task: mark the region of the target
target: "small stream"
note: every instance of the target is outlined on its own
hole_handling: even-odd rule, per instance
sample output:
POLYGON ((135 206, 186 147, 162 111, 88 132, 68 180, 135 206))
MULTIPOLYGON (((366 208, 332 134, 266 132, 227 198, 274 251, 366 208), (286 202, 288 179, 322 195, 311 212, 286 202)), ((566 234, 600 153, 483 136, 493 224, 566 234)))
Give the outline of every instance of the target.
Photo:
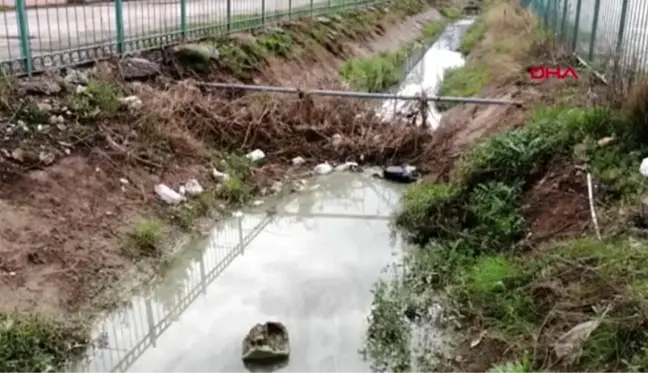
MULTIPOLYGON (((71 371, 105 372, 196 371, 247 372, 241 360, 241 343, 249 329, 257 323, 274 320, 283 322, 289 330, 292 350, 289 364, 279 368, 283 371, 339 371, 370 372, 370 363, 358 352, 363 346, 373 296, 371 291, 376 281, 388 275, 383 270, 400 258, 404 247, 388 226, 390 216, 399 202, 405 187, 373 178, 369 174, 345 172, 310 179, 310 189, 283 200, 271 201, 218 224, 208 236, 190 243, 160 281, 133 298, 128 306, 105 317, 97 326, 97 337, 102 341, 101 346, 94 349, 86 360, 75 365, 71 371)), ((461 35, 472 21, 459 21, 446 29, 441 37, 423 56, 407 76, 399 90, 403 94, 419 93, 422 89, 434 95, 446 68, 462 65, 463 59, 455 50, 461 35)), ((404 103, 388 101, 383 107, 384 114, 397 110, 404 103)), ((429 122, 435 129, 441 116, 433 108, 429 122)))
MULTIPOLYGON (((407 64, 412 67, 396 91, 401 95, 417 95, 424 91, 429 97, 437 94, 445 72, 449 69, 463 66, 465 62, 464 57, 457 51, 462 36, 475 20, 472 19, 464 19, 449 25, 440 36, 422 55, 416 53, 407 64)), ((407 105, 411 105, 412 101, 394 100, 384 102, 378 114, 384 118, 389 118, 404 110, 407 105)), ((441 120, 441 115, 436 109, 434 105, 430 105, 427 116, 427 125, 434 129, 438 128, 441 120)))

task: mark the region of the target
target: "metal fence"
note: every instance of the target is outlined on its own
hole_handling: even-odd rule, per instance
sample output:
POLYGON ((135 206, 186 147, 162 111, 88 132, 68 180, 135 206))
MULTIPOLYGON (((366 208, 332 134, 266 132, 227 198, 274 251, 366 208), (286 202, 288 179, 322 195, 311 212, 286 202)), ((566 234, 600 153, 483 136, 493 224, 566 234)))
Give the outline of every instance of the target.
POLYGON ((648 1, 642 0, 522 0, 523 5, 527 6, 536 12, 542 21, 556 32, 561 41, 567 45, 580 57, 592 64, 593 68, 597 70, 608 70, 612 63, 642 71, 646 70, 648 63, 648 1))
POLYGON ((62 0, 68 3, 57 5, 27 6, 26 2, 39 3, 45 0, 15 0, 15 8, 4 5, 0 9, 0 33, 5 32, 0 39, 0 71, 10 74, 28 74, 54 67, 60 67, 103 59, 113 56, 145 51, 186 41, 192 41, 273 24, 282 20, 333 13, 374 3, 378 0, 134 0, 130 1, 116 0, 108 2, 79 4, 89 0, 62 0))

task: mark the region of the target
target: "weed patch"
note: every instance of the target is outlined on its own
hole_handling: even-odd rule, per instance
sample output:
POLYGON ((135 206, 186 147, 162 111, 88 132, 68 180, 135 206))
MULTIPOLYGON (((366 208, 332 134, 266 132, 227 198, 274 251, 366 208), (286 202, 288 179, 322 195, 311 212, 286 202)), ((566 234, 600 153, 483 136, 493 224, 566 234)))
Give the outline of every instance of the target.
POLYGON ((143 219, 135 222, 131 230, 126 235, 126 242, 124 248, 129 255, 133 257, 151 257, 156 258, 162 256, 163 245, 167 232, 165 224, 161 221, 156 219, 143 219))
MULTIPOLYGON (((466 97, 471 97, 477 95, 486 85, 490 81, 491 73, 488 66, 474 62, 462 67, 446 70, 444 77, 439 88, 439 94, 443 96, 466 97)), ((453 106, 453 104, 440 102, 436 105, 439 110, 446 110, 453 106)))
POLYGON ((465 56, 469 55, 472 50, 484 39, 486 32, 488 26, 486 22, 485 17, 481 16, 476 19, 474 23, 470 26, 461 39, 459 47, 459 51, 465 56))
POLYGON ((457 7, 450 5, 443 5, 440 9, 440 13, 447 19, 451 21, 457 20, 461 17, 462 13, 461 9, 457 7))
POLYGON ((39 372, 63 369, 65 364, 82 353, 89 343, 89 332, 86 328, 73 324, 52 319, 44 316, 36 315, 0 314, 0 366, 0 370, 8 372, 39 372))
POLYGON ((398 53, 384 54, 369 58, 353 59, 344 63, 341 69, 341 74, 344 80, 348 81, 357 89, 369 92, 382 92, 392 87, 400 82, 404 76, 403 65, 406 59, 406 55, 403 51, 398 53))
MULTIPOLYGON (((402 308, 418 308, 420 313, 434 301, 436 292, 443 292, 470 325, 480 326, 487 335, 478 343, 507 349, 479 369, 495 371, 585 370, 589 371, 630 370, 644 369, 648 320, 639 310, 645 302, 648 274, 645 270, 648 242, 619 234, 616 221, 610 228, 612 234, 603 241, 593 238, 571 238, 546 245, 539 253, 531 252, 541 244, 526 240, 532 232, 525 219, 522 197, 531 187, 543 182, 551 164, 564 161, 589 171, 602 186, 598 198, 616 206, 632 201, 647 190, 643 178, 635 176, 643 155, 648 154, 648 147, 636 141, 644 131, 631 110, 626 114, 603 108, 556 108, 538 110, 525 126, 484 140, 462 155, 447 183, 423 183, 408 189, 394 221, 419 248, 409 253, 405 261, 407 273, 404 286, 411 293, 402 308), (558 354, 557 345, 569 338, 568 330, 586 327, 593 328, 585 342, 574 342, 566 357, 558 354), (611 144, 601 145, 599 140, 606 137, 617 139, 611 144)), ((623 226, 633 225, 626 220, 623 226)))
POLYGON ((437 40, 441 35, 448 24, 446 21, 439 21, 433 22, 428 24, 424 26, 420 39, 422 41, 427 45, 437 40))

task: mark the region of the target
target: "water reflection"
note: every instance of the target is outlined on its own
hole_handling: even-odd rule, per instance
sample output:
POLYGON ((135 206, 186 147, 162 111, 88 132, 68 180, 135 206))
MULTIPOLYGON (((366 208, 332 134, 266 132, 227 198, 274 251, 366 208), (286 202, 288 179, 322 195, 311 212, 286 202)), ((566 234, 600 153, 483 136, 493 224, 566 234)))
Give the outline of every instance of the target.
POLYGON ((180 258, 169 267, 163 280, 132 300, 130 306, 108 316, 97 329, 108 343, 105 348, 97 349, 89 360, 75 367, 74 371, 127 371, 144 371, 159 370, 244 371, 240 356, 240 342, 251 325, 277 316, 288 322, 292 340, 301 356, 284 369, 290 370, 348 369, 362 371, 367 369, 356 353, 364 333, 363 322, 371 302, 370 290, 381 269, 393 259, 392 254, 400 242, 390 234, 385 220, 399 199, 402 188, 374 180, 367 176, 345 174, 322 178, 320 188, 302 194, 278 206, 277 215, 269 215, 261 209, 251 210, 240 219, 232 219, 217 226, 209 237, 193 242, 180 258))

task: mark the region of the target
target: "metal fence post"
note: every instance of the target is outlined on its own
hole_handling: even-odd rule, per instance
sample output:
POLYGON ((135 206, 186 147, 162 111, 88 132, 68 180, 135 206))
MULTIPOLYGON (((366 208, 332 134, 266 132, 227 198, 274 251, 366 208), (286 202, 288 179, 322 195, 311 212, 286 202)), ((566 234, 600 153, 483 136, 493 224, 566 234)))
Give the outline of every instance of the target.
POLYGON ((266 20, 266 0, 261 0, 261 23, 265 28, 266 20))
POLYGON ((315 17, 314 16, 314 0, 310 0, 310 10, 311 18, 315 17))
POLYGON ((157 336, 155 332, 155 321, 153 315, 152 305, 151 300, 150 298, 146 298, 145 301, 145 306, 148 328, 149 326, 149 336, 151 343, 152 347, 156 348, 156 344, 157 336))
POLYGON ((25 0, 16 0, 16 14, 19 28, 20 44, 21 57, 23 64, 23 68, 28 75, 32 75, 33 71, 29 30, 25 0))
POLYGON ((589 61, 593 61, 595 49, 596 40, 598 24, 599 19, 600 11, 601 0, 596 0, 595 5, 594 16, 591 35, 590 42, 588 57, 589 61))
POLYGON ((580 17, 582 5, 582 0, 578 0, 576 10, 576 16, 574 28, 574 33, 571 45, 572 49, 572 53, 577 51, 577 46, 579 33, 580 23, 580 17))
POLYGON ((226 20, 227 24, 226 27, 228 33, 232 31, 232 0, 227 0, 226 5, 226 20))
POLYGON ((243 217, 239 217, 238 220, 238 225, 239 245, 239 249, 242 255, 244 253, 245 246, 244 242, 245 236, 244 238, 243 225, 243 217))
POLYGON ((207 278, 205 265, 204 260, 204 255, 201 255, 200 260, 200 267, 201 283, 203 292, 206 296, 207 284, 207 278))
POLYGON ((562 0, 563 2, 563 11, 561 23, 560 36, 562 42, 565 42, 565 31, 568 14, 568 10, 569 0, 562 0))
POLYGON ((120 56, 125 52, 124 37, 124 29, 123 4, 123 0, 115 0, 115 18, 116 26, 117 52, 120 56))
POLYGON ((292 19, 292 0, 288 0, 288 18, 291 19, 292 19))
POLYGON ((187 37, 188 35, 187 26, 187 0, 180 0, 180 4, 181 30, 181 34, 184 41, 187 37))
POLYGON ((625 32, 626 22, 628 7, 629 0, 623 0, 621 14, 619 31, 617 41, 615 54, 614 59, 615 59, 614 66, 614 77, 618 71, 619 63, 622 54, 623 42, 625 32))

